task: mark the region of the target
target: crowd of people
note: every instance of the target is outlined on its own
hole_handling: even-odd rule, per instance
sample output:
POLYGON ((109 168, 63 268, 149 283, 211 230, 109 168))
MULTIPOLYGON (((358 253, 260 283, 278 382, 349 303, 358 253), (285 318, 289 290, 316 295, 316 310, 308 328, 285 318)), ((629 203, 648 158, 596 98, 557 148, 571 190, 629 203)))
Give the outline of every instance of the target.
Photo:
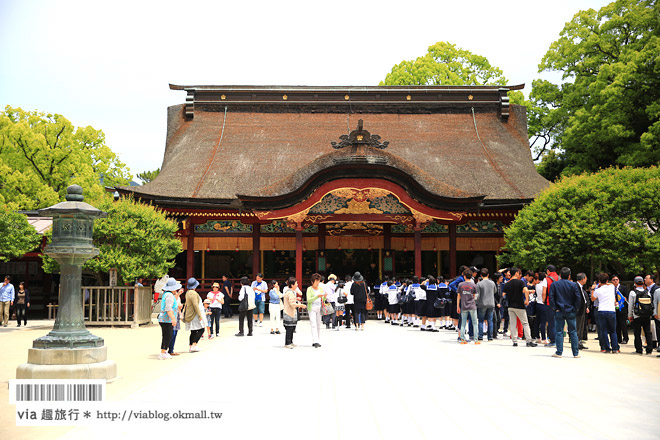
MULTIPOLYGON (((554 265, 548 265, 544 274, 512 267, 491 274, 488 269, 462 266, 458 277, 452 280, 432 276, 403 278, 387 277, 381 282, 369 285, 359 271, 340 280, 333 273, 326 278, 317 273, 311 275, 305 295, 294 277, 287 278, 283 289, 275 279, 267 283, 260 273, 252 283, 246 276, 241 279, 238 295, 239 327, 237 337, 246 336, 245 325, 247 320, 247 336, 253 336, 254 326, 262 327, 267 302, 270 319, 270 334, 281 334, 280 327, 284 327, 284 347, 294 349, 293 337, 298 320, 307 312, 310 325, 312 346, 320 349, 322 328, 338 331, 343 328, 365 331, 368 311, 373 311, 378 321, 395 326, 418 328, 429 333, 443 331, 456 332, 457 342, 467 345, 509 338, 515 348, 523 338, 527 347, 545 346, 554 348, 553 357, 563 357, 564 337, 568 334, 573 357, 580 357, 579 351, 589 349, 586 345, 589 331, 595 331, 601 353, 620 353, 622 344, 628 344, 628 325, 633 327, 635 352, 651 354, 658 345, 658 305, 660 294, 653 275, 635 277, 633 289, 629 290, 621 284, 618 276, 600 272, 590 286, 584 273, 572 274, 570 268, 564 267, 558 272, 554 265)), ((199 283, 193 277, 187 281, 184 307, 181 303, 182 286, 173 279, 168 280, 165 286, 158 319, 162 329, 161 360, 176 355, 173 349, 181 319, 190 331, 189 351, 198 352, 197 344, 207 328, 209 340, 218 336, 223 306, 231 291, 224 283, 223 288, 216 282, 204 302, 196 291, 199 283)))

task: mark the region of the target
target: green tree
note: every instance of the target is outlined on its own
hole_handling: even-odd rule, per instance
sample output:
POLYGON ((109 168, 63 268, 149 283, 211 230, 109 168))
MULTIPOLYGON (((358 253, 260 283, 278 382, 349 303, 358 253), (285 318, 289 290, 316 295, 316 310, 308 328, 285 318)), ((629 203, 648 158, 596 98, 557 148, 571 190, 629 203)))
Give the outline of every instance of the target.
POLYGON ((491 65, 485 57, 474 54, 469 51, 459 48, 448 42, 438 42, 428 48, 428 53, 413 60, 405 60, 393 67, 391 72, 386 75, 385 79, 379 85, 506 85, 507 80, 500 69, 491 65))
MULTIPOLYGON (((100 255, 87 261, 83 269, 96 273, 101 282, 105 282, 108 270, 112 268, 118 269, 118 275, 123 284, 129 284, 139 277, 150 278, 163 276, 174 264, 174 259, 182 250, 181 242, 175 235, 178 229, 177 223, 167 218, 165 214, 152 206, 137 202, 130 197, 116 201, 106 200, 96 206, 107 213, 107 217, 94 221, 93 244, 100 249, 100 255)), ((58 271, 57 262, 44 255, 44 269, 48 272, 58 271)))
POLYGON ((18 258, 31 251, 35 250, 41 241, 41 237, 29 223, 26 215, 8 210, 6 206, 0 204, 0 261, 7 261, 11 259, 18 258))
POLYGON ((104 186, 126 185, 131 177, 126 167, 105 143, 104 133, 89 126, 75 128, 64 116, 33 111, 29 112, 8 106, 0 114, 0 201, 17 209, 29 210, 43 208, 63 200, 68 186, 72 184, 80 184, 85 190, 86 201, 99 202, 105 195, 104 186))
POLYGON ((574 273, 579 269, 591 274, 596 269, 614 271, 631 275, 660 269, 660 186, 660 167, 645 168, 610 168, 597 173, 566 177, 553 184, 538 196, 536 200, 519 212, 515 220, 505 231, 506 244, 501 259, 532 269, 540 269, 551 263, 559 266, 566 265, 573 268, 574 273))
MULTIPOLYGON (((552 44, 539 65, 539 71, 561 71, 565 82, 557 86, 546 81, 534 81, 531 97, 539 113, 539 126, 550 134, 552 146, 557 152, 540 171, 560 169, 563 175, 578 174, 585 171, 595 171, 612 166, 648 166, 660 164, 660 26, 660 3, 654 0, 618 0, 596 11, 592 9, 578 12, 562 31, 559 39, 552 44)), ((554 174, 545 174, 551 179, 554 174)))
POLYGON ((158 169, 150 171, 145 171, 136 175, 139 179, 143 181, 143 183, 148 183, 150 182, 157 177, 160 172, 160 168, 156 168, 158 169))

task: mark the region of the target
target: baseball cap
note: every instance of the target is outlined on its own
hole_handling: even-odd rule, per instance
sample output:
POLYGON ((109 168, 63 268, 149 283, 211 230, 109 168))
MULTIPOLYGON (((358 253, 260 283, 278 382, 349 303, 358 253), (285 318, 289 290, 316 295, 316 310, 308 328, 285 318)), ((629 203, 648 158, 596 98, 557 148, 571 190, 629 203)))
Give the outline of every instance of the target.
POLYGON ((634 279, 634 283, 638 285, 640 285, 644 283, 644 279, 640 276, 636 276, 634 279))

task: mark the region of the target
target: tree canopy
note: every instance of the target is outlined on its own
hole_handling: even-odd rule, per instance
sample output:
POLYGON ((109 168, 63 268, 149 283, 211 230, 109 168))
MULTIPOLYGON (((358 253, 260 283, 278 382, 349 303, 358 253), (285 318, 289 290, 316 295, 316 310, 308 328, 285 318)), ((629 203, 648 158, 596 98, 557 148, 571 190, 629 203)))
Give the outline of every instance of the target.
MULTIPOLYGON (((109 269, 116 268, 120 279, 124 284, 130 284, 138 277, 150 278, 163 276, 174 264, 174 259, 182 250, 181 242, 175 235, 178 229, 177 223, 167 218, 165 214, 152 206, 137 202, 132 197, 115 201, 105 200, 96 206, 107 213, 107 217, 96 220, 94 224, 93 237, 93 244, 100 249, 100 255, 87 261, 83 268, 95 273, 103 282, 109 269)), ((48 273, 58 270, 56 261, 44 255, 44 268, 48 273)))
POLYGON ((610 168, 597 173, 562 178, 547 189, 532 203, 520 211, 513 223, 505 231, 506 245, 501 259, 531 269, 542 269, 548 264, 571 266, 575 274, 578 269, 589 273, 596 269, 612 271, 632 275, 647 271, 658 271, 660 267, 660 192, 660 167, 645 168, 610 168))
POLYGON ((391 72, 386 75, 385 79, 379 85, 506 85, 507 80, 500 69, 491 65, 485 57, 474 54, 469 51, 459 48, 448 42, 437 42, 428 48, 428 53, 413 60, 405 60, 393 67, 391 72))
POLYGON ((558 153, 545 157, 540 172, 552 180, 560 173, 566 175, 597 171, 612 166, 631 166, 644 167, 660 164, 660 26, 660 4, 654 0, 618 0, 596 11, 592 9, 578 12, 562 31, 559 39, 552 44, 539 65, 539 71, 560 71, 565 82, 559 85, 540 80, 534 81, 530 99, 536 112, 536 120, 530 119, 530 133, 532 124, 551 141, 545 146, 555 148, 558 153))
POLYGON ((7 205, 12 209, 32 210, 46 207, 65 199, 67 187, 72 184, 80 184, 84 189, 86 198, 90 203, 100 201, 104 196, 104 186, 126 185, 131 177, 127 168, 105 143, 104 133, 89 126, 75 128, 72 123, 61 115, 34 111, 30 112, 8 106, 0 114, 0 203, 7 205))
POLYGON ((11 259, 23 257, 23 255, 36 249, 41 240, 40 236, 30 224, 24 214, 13 212, 4 205, 0 204, 0 261, 7 261, 11 259))
POLYGON ((158 169, 150 171, 145 171, 137 174, 136 177, 137 177, 144 182, 142 183, 148 183, 150 182, 157 177, 160 172, 160 168, 156 168, 158 169))

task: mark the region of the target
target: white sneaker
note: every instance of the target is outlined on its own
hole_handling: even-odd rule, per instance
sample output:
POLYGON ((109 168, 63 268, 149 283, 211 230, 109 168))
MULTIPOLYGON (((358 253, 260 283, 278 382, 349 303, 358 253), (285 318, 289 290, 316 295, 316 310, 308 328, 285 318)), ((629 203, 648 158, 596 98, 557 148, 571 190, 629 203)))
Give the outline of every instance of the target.
POLYGON ((196 346, 192 347, 191 347, 189 351, 192 352, 200 352, 201 350, 196 346))
POLYGON ((259 327, 263 327, 263 322, 259 322, 259 327))
POLYGON ((159 359, 162 360, 170 359, 173 357, 168 353, 167 352, 163 353, 161 352, 159 356, 159 359))
POLYGON ((214 337, 214 336, 212 333, 209 337, 209 339, 213 339, 214 337))

